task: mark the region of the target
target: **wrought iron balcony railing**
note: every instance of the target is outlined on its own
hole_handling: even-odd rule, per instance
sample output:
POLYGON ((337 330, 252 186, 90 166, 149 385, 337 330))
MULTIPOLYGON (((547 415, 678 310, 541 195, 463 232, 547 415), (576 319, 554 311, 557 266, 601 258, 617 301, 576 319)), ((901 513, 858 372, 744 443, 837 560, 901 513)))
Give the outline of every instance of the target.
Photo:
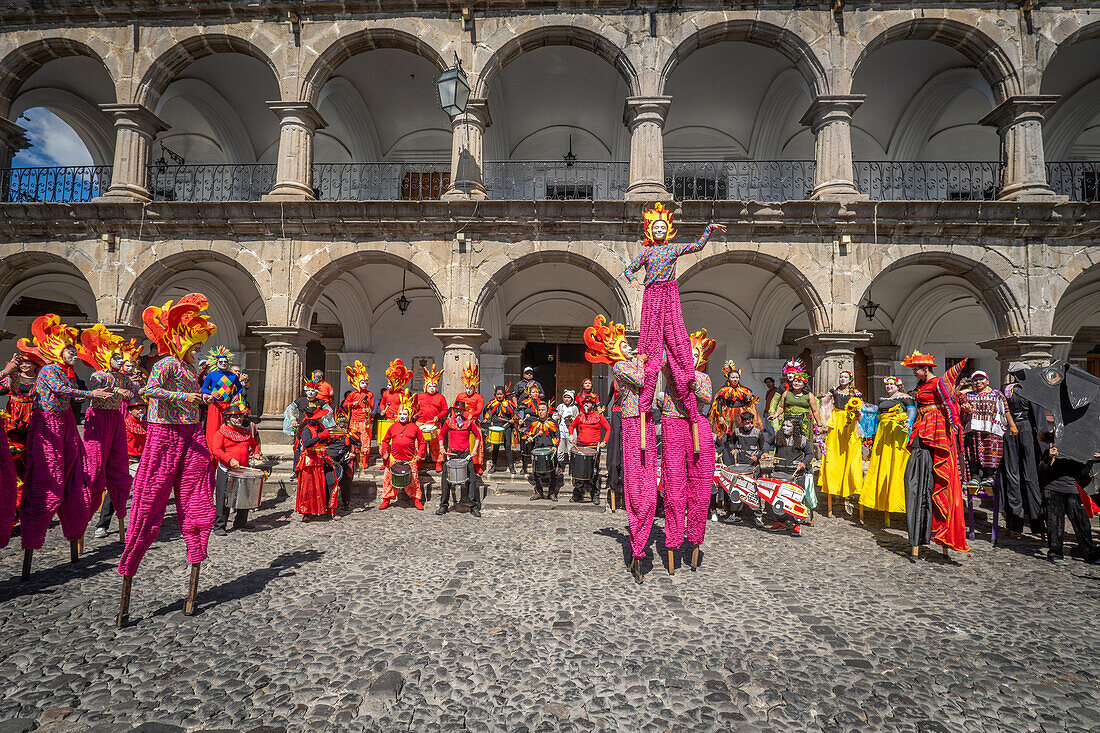
POLYGON ((323 200, 426 200, 439 199, 450 185, 450 162, 422 162, 400 163, 371 162, 367 163, 322 163, 313 165, 313 184, 317 198, 323 200))
POLYGON ((773 202, 808 199, 813 188, 815 162, 808 160, 787 161, 672 161, 665 164, 665 184, 676 200, 732 200, 773 202))
POLYGON ((998 162, 934 162, 912 161, 860 161, 855 163, 855 173, 857 188, 872 200, 991 200, 995 198, 998 190, 1002 165, 998 162))
POLYGON ((162 165, 155 164, 148 167, 148 188, 155 201, 255 201, 272 189, 276 178, 276 164, 239 163, 234 164, 162 165))
POLYGON ((39 167, 6 169, 0 170, 0 202, 55 202, 64 203, 89 201, 107 191, 111 181, 112 166, 65 166, 61 167, 39 167))
POLYGON ((489 198, 496 200, 562 200, 573 199, 614 200, 623 198, 628 185, 629 162, 504 161, 484 163, 484 184, 489 198))
POLYGON ((1049 184, 1056 194, 1067 196, 1073 201, 1092 202, 1100 201, 1100 162, 1096 161, 1051 162, 1047 164, 1047 172, 1049 184))

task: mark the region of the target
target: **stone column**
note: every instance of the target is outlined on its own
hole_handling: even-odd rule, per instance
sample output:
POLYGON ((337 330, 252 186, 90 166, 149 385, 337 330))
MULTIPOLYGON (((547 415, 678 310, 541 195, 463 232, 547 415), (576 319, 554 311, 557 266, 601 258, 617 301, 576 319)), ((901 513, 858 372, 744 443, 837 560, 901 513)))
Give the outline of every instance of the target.
POLYGON ((484 181, 484 159, 483 144, 484 132, 491 123, 487 100, 472 98, 468 100, 466 111, 452 118, 452 141, 451 184, 442 196, 443 200, 487 199, 484 181))
POLYGON ((441 341, 443 349, 442 368, 444 372, 441 387, 449 402, 466 388, 462 380, 462 370, 468 361, 475 365, 479 364, 480 346, 489 339, 489 334, 482 328, 452 328, 440 327, 432 329, 433 334, 441 341))
POLYGON ((858 189, 855 183, 852 155, 851 132, 852 116, 865 99, 865 95, 834 95, 817 97, 800 120, 801 124, 810 127, 815 137, 815 164, 814 187, 810 198, 815 200, 848 201, 866 198, 858 189))
POLYGON ((26 130, 20 126, 0 116, 0 170, 10 169, 13 156, 21 150, 30 147, 30 142, 26 135, 26 130))
POLYGON ((116 137, 111 184, 108 190, 100 199, 111 200, 136 200, 146 202, 152 199, 148 184, 148 169, 152 143, 158 132, 168 129, 168 125, 143 106, 135 104, 101 104, 100 109, 113 118, 116 131, 116 137))
POLYGON ((799 345, 810 350, 813 361, 813 371, 811 389, 815 394, 821 394, 829 389, 837 386, 840 372, 846 370, 854 373, 854 361, 855 349, 864 347, 871 341, 870 332, 856 332, 854 333, 813 333, 798 339, 799 345))
POLYGON ((246 336, 240 339, 242 353, 238 360, 242 365, 243 371, 249 375, 250 385, 247 398, 251 410, 255 413, 262 412, 263 400, 265 389, 265 351, 263 339, 257 336, 246 336))
POLYGON ((320 341, 325 350, 325 378, 333 387, 335 395, 334 399, 340 402, 341 394, 344 389, 341 385, 346 385, 345 374, 342 368, 341 357, 340 353, 344 346, 344 339, 340 337, 322 337, 320 341))
POLYGON ((525 365, 522 362, 522 351, 526 344, 525 340, 507 339, 500 339, 500 345, 501 351, 504 357, 503 368, 503 375, 506 384, 509 383, 516 384, 522 377, 522 370, 525 365))
POLYGON ((889 344, 890 345, 868 346, 862 347, 867 357, 867 372, 869 393, 866 397, 873 400, 877 400, 885 395, 885 389, 882 379, 887 376, 896 376, 907 377, 909 372, 899 365, 897 345, 889 344))
POLYGON ((996 127, 1001 141, 1001 158, 1002 162, 1001 183, 998 200, 1050 199, 1056 196, 1049 185, 1045 161, 1042 125, 1044 112, 1058 101, 1058 95, 1020 95, 1008 98, 991 111, 981 120, 981 124, 996 127))
POLYGON ((1009 364, 1020 362, 1028 366, 1046 366, 1056 359, 1054 354, 1062 352, 1073 341, 1072 337, 1055 335, 1045 336, 1021 335, 989 340, 976 345, 996 352, 1001 368, 1000 380, 1002 385, 1007 377, 1009 364))
POLYGON ((671 196, 665 184, 663 134, 663 127, 671 102, 671 96, 627 97, 624 113, 624 122, 630 133, 630 155, 629 184, 625 194, 625 200, 669 200, 671 196))
POLYGON ((280 138, 275 186, 269 193, 263 196, 263 200, 315 200, 312 176, 314 131, 325 127, 326 123, 312 104, 307 102, 268 101, 268 106, 280 119, 280 138))
POLYGON ((309 330, 295 327, 258 326, 251 328, 252 332, 263 339, 266 352, 266 366, 264 378, 264 398, 260 424, 261 441, 285 444, 292 440, 281 432, 283 412, 290 403, 302 394, 304 363, 306 345, 309 341, 319 338, 318 334, 309 330))

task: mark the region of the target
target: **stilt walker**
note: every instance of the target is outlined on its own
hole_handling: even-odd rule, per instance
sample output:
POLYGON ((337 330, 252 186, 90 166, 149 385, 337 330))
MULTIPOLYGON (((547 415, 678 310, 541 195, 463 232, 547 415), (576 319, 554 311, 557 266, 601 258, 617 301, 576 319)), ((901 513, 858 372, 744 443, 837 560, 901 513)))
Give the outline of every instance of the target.
POLYGON ((205 359, 207 372, 201 386, 200 392, 205 395, 211 395, 213 399, 208 405, 205 430, 208 444, 213 444, 217 433, 223 423, 223 412, 232 402, 235 396, 243 392, 244 388, 236 374, 229 370, 235 356, 224 346, 219 345, 209 349, 205 359))
POLYGON ((20 505, 21 543, 25 553, 21 580, 28 580, 33 551, 41 548, 52 517, 56 512, 65 536, 70 542, 70 561, 76 562, 91 513, 89 494, 84 473, 84 449, 78 431, 71 401, 91 397, 104 400, 112 395, 107 389, 79 390, 74 385, 75 375, 72 366, 77 357, 76 329, 61 324, 57 315, 48 314, 35 319, 31 327, 33 340, 23 339, 17 345, 25 356, 42 365, 35 384, 35 398, 28 434, 27 461, 28 468, 20 505))
POLYGON ((93 399, 85 415, 83 438, 85 458, 84 463, 85 478, 90 494, 89 510, 93 514, 99 510, 105 490, 118 517, 120 528, 120 539, 124 536, 124 522, 131 489, 124 406, 136 397, 138 387, 122 370, 125 344, 122 338, 112 333, 102 324, 96 324, 83 332, 77 356, 86 364, 95 370, 89 381, 92 386, 109 390, 112 395, 106 399, 93 399))
POLYGON ((185 544, 191 571, 184 614, 194 614, 200 563, 207 557, 207 544, 215 517, 213 498, 213 465, 202 422, 206 406, 214 397, 200 393, 201 382, 194 364, 196 351, 218 329, 204 314, 208 306, 207 297, 193 292, 174 304, 170 300, 162 307, 151 306, 143 312, 144 330, 162 357, 154 366, 140 394, 148 399, 148 423, 145 449, 133 482, 131 511, 125 546, 117 571, 123 576, 123 588, 117 624, 121 627, 127 624, 131 583, 144 555, 158 535, 170 495, 174 493, 178 520, 185 544))

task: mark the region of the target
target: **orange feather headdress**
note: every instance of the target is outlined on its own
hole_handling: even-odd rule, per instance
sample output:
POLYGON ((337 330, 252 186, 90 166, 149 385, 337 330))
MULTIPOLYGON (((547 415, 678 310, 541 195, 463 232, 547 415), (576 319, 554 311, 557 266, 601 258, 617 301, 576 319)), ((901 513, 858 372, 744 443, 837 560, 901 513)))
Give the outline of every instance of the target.
POLYGON ((652 207, 648 208, 643 211, 643 223, 644 241, 646 245, 652 245, 658 243, 653 239, 652 228, 654 223, 659 220, 663 221, 667 224, 668 232, 662 242, 667 242, 674 238, 676 231, 673 229, 672 224, 674 213, 671 209, 665 207, 663 203, 657 202, 652 207))
POLYGON ((596 315, 592 325, 585 330, 583 336, 586 347, 585 357, 590 363, 611 364, 617 361, 623 361, 629 359, 624 350, 628 345, 625 335, 625 325, 609 321, 602 315, 596 315))
POLYGON ((104 325, 97 323, 92 327, 83 331, 80 337, 80 344, 77 348, 78 358, 94 370, 101 371, 110 371, 111 367, 110 363, 113 355, 117 353, 123 355, 124 340, 119 336, 110 332, 104 325))
POLYGON ((78 332, 75 328, 62 324, 56 314, 46 314, 35 319, 31 325, 32 339, 23 338, 17 344, 18 349, 32 361, 41 366, 51 363, 64 364, 62 353, 66 347, 76 347, 78 332))
POLYGON ((207 298, 200 293, 192 293, 182 297, 176 304, 169 300, 163 307, 149 306, 143 313, 143 322, 146 335, 156 346, 159 354, 163 356, 170 355, 182 361, 188 360, 189 352, 201 345, 211 336, 217 332, 217 326, 204 314, 209 304, 207 298))
POLYGON ((706 328, 690 334, 690 338, 693 356, 695 360, 695 368, 700 371, 704 370, 709 359, 716 347, 716 340, 707 338, 706 328))
POLYGON ((401 390, 411 379, 413 375, 404 365, 401 359, 397 358, 392 361, 386 370, 386 376, 394 390, 401 390))
POLYGON ((476 387, 479 382, 479 366, 471 364, 468 360, 463 368, 462 377, 465 386, 470 387, 476 387))
POLYGON ((353 365, 345 367, 348 382, 354 390, 358 390, 360 381, 367 381, 369 386, 369 375, 365 367, 360 360, 356 360, 353 365))

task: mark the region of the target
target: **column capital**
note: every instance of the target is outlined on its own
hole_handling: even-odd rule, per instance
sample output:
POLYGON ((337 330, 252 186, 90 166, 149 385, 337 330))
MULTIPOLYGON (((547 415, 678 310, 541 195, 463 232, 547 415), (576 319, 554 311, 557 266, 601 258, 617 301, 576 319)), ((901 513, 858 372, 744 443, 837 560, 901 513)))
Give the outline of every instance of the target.
POLYGON ((311 132, 324 128, 327 124, 314 105, 307 101, 291 101, 273 100, 266 103, 271 110, 278 116, 281 124, 290 124, 305 127, 311 132))
POLYGON ((849 351, 853 352, 858 348, 862 348, 869 344, 872 338, 872 333, 864 331, 865 332, 830 332, 812 333, 796 339, 796 343, 803 348, 809 348, 812 353, 843 351, 849 351))
POLYGON ((988 340, 977 344, 980 348, 992 350, 997 353, 998 360, 1004 362, 1020 361, 1033 366, 1045 366, 1055 360, 1053 354, 1055 349, 1072 344, 1073 338, 1068 336, 1052 335, 1043 336, 1039 335, 1018 335, 988 340))
POLYGON ((1026 121, 1042 122, 1044 113, 1060 99, 1059 95, 1018 95, 1007 98, 988 113, 980 120, 978 124, 996 127, 1001 133, 1008 127, 1026 121))
POLYGON ((645 122, 653 122, 663 127, 673 98, 669 96, 637 96, 626 98, 624 108, 624 123, 628 129, 632 131, 634 127, 645 122))
POLYGON ((304 349, 306 344, 310 341, 317 340, 321 338, 319 333, 303 328, 275 326, 252 326, 249 330, 253 334, 262 338, 266 349, 279 348, 285 348, 304 349))
POLYGON ((444 349, 457 347, 476 348, 491 338, 485 329, 477 328, 453 328, 439 327, 431 329, 433 334, 442 342, 444 349))
POLYGON ((488 100, 483 98, 470 98, 467 102, 467 106, 465 111, 451 118, 452 129, 456 129, 459 125, 466 124, 474 125, 478 127, 483 131, 491 125, 492 121, 489 109, 488 100))
POLYGON ((862 104, 866 98, 866 95, 824 95, 814 98, 809 107, 800 120, 800 124, 810 127, 812 132, 816 135, 820 128, 827 124, 834 122, 844 122, 850 124, 854 113, 862 104))
POLYGON ((169 125, 147 108, 138 104, 111 104, 98 104, 100 110, 112 117, 115 129, 125 129, 134 131, 151 139, 159 132, 169 129, 169 125))
MULTIPOLYGON (((0 148, 7 148, 12 155, 21 150, 28 148, 31 144, 29 139, 26 135, 27 131, 26 129, 0 116, 0 148)), ((0 161, 5 164, 9 161, 0 161)))

